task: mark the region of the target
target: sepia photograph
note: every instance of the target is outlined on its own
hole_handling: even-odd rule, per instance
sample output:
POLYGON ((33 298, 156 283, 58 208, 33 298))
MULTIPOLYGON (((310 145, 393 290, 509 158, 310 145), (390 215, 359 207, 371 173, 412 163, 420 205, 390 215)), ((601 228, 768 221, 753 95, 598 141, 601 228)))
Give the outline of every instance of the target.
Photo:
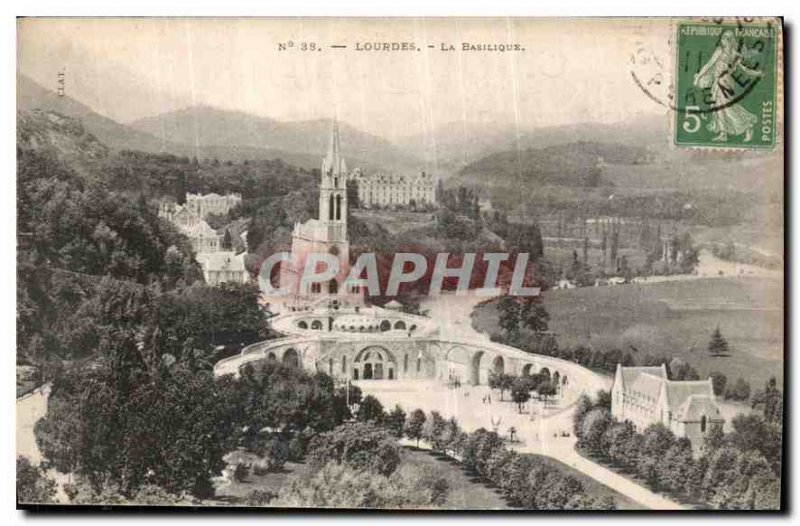
POLYGON ((786 512, 784 452, 785 370, 784 21, 781 17, 367 18, 20 17, 16 21, 16 507, 27 512, 130 509, 419 511, 594 512, 786 512))

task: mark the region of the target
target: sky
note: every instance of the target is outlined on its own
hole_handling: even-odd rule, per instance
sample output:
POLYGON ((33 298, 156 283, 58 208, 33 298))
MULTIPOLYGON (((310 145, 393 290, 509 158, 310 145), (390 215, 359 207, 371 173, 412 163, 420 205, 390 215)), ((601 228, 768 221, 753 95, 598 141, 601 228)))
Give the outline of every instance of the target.
POLYGON ((663 113, 664 109, 644 94, 631 78, 632 53, 646 48, 668 65, 670 24, 666 19, 635 20, 585 19, 406 19, 22 19, 18 25, 18 71, 55 91, 58 71, 65 72, 66 94, 123 123, 192 105, 204 104, 282 120, 328 119, 335 111, 340 118, 368 132, 393 140, 424 133, 462 121, 516 125, 524 128, 592 122, 618 122, 643 114, 663 113), (375 43, 413 43, 420 51, 357 51, 354 46, 375 43), (518 44, 525 50, 513 52, 461 51, 464 42, 475 44, 518 44), (315 43, 321 51, 300 51, 302 43, 315 43), (440 51, 442 44, 455 46, 455 51, 440 51), (279 43, 293 43, 281 52, 279 43), (330 45, 346 45, 347 49, 333 49, 330 45))

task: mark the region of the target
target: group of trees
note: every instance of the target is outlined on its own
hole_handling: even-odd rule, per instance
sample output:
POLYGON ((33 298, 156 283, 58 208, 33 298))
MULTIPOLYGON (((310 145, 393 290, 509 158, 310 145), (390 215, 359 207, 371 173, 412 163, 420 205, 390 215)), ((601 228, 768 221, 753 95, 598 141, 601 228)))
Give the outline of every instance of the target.
POLYGON ((304 474, 294 476, 274 504, 287 507, 333 507, 394 509, 399 508, 426 508, 440 506, 444 503, 449 492, 448 482, 438 469, 426 466, 418 466, 403 462, 404 454, 394 435, 377 421, 345 423, 312 439, 308 447, 307 460, 311 470, 304 474))
POLYGON ((491 389, 496 389, 500 391, 501 402, 506 391, 510 391, 513 402, 517 404, 519 410, 521 413, 524 404, 530 400, 534 393, 538 399, 546 401, 551 397, 557 395, 559 387, 557 384, 557 380, 551 379, 549 373, 538 373, 530 375, 514 375, 503 373, 497 373, 493 371, 489 373, 488 384, 491 389))
MULTIPOLYGON (((48 413, 35 427, 37 441, 47 464, 63 472, 75 473, 94 494, 113 492, 132 499, 143 486, 158 486, 168 493, 204 498, 212 494, 211 478, 218 475, 225 464, 222 456, 239 447, 267 456, 276 456, 278 467, 285 457, 301 458, 310 436, 332 429, 351 417, 342 388, 335 388, 332 378, 322 373, 311 375, 299 369, 268 361, 244 368, 240 378, 227 377, 217 378, 188 358, 180 357, 175 361, 153 360, 133 342, 117 342, 112 355, 90 367, 76 367, 66 371, 54 381, 48 404, 48 413), (276 454, 275 449, 283 449, 285 453, 276 454)), ((353 388, 350 399, 360 401, 360 392, 353 388)))
MULTIPOLYGON (((778 509, 780 504, 781 420, 767 414, 738 415, 732 420, 733 432, 724 434, 720 427, 710 426, 698 457, 689 439, 676 437, 673 432, 661 423, 653 424, 639 433, 629 421, 620 422, 611 416, 610 409, 611 398, 607 392, 600 392, 594 401, 584 395, 577 401, 573 429, 578 440, 577 447, 588 455, 610 463, 624 471, 632 474, 655 490, 667 490, 688 500, 701 501, 716 509, 778 509)), ((765 397, 777 399, 773 393, 765 397)))
POLYGON ((546 463, 542 458, 533 455, 521 454, 507 448, 503 440, 495 433, 481 428, 470 434, 464 442, 460 452, 463 466, 468 470, 482 477, 497 487, 512 504, 527 509, 550 510, 612 510, 617 506, 612 497, 594 497, 586 493, 584 486, 579 480, 546 463))
POLYGON ((517 297, 506 294, 500 297, 496 303, 499 317, 498 321, 499 325, 505 332, 508 339, 518 338, 521 329, 526 329, 536 334, 548 331, 549 314, 541 304, 541 299, 537 297, 517 297))
MULTIPOLYGON (((537 456, 521 454, 507 449, 505 442, 498 434, 481 428, 472 433, 465 433, 454 418, 447 419, 435 410, 427 414, 419 408, 406 415, 398 405, 390 413, 374 411, 375 418, 369 422, 382 425, 392 437, 398 438, 402 436, 418 442, 423 439, 434 451, 457 459, 468 472, 480 476, 487 482, 497 487, 514 506, 530 509, 560 510, 569 509, 597 510, 602 509, 614 509, 616 505, 612 497, 597 498, 587 495, 580 481, 556 468, 537 456)), ((362 440, 378 444, 380 435, 370 431, 361 423, 348 430, 346 440, 332 442, 330 438, 322 439, 326 446, 322 458, 331 457, 339 458, 341 452, 369 465, 382 456, 374 453, 364 460, 357 452, 360 448, 352 446, 362 440), (331 442, 335 443, 338 447, 329 446, 331 442)), ((378 466, 371 469, 386 470, 393 465, 394 455, 383 453, 390 460, 385 467, 378 466)))
POLYGON ((19 362, 39 365, 64 359, 80 359, 94 354, 104 334, 104 328, 119 323, 127 323, 141 315, 150 298, 164 291, 187 286, 202 278, 192 256, 188 241, 171 226, 158 219, 145 200, 106 190, 101 183, 82 177, 51 154, 21 149, 18 156, 18 230, 20 234, 17 272, 18 322, 17 354, 19 362))

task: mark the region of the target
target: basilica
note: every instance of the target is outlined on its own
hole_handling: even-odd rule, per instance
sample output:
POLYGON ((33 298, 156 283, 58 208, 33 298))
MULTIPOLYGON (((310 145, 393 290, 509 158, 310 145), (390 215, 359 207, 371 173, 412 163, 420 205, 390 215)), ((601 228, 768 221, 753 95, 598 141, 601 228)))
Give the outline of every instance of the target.
POLYGON ((333 119, 330 141, 327 153, 322 162, 319 201, 319 217, 302 223, 295 223, 292 235, 291 259, 282 263, 280 269, 280 287, 293 296, 305 296, 319 294, 337 295, 351 292, 344 289, 344 282, 349 270, 349 242, 347 232, 348 198, 347 193, 347 169, 345 161, 341 154, 338 125, 338 121, 333 119), (308 259, 311 254, 332 254, 339 262, 337 275, 325 283, 305 283, 301 279, 308 259))

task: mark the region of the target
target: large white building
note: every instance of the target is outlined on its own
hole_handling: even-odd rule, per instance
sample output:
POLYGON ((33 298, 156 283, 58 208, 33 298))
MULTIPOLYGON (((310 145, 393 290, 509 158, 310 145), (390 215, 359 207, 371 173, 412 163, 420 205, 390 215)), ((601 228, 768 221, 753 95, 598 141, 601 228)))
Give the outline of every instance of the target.
POLYGON ((244 260, 246 253, 244 252, 237 254, 227 251, 198 254, 196 258, 201 267, 205 282, 209 285, 213 286, 228 282, 239 283, 246 283, 249 278, 245 265, 244 260))
POLYGON ((646 367, 624 367, 618 364, 612 391, 612 415, 620 421, 629 420, 640 433, 653 423, 662 423, 672 431, 676 436, 689 438, 696 452, 703 447, 705 438, 713 426, 723 427, 724 421, 715 397, 711 379, 696 381, 673 381, 668 379, 666 365, 646 367))
POLYGON ((172 202, 161 203, 159 207, 159 216, 173 223, 189 239, 197 261, 201 267, 206 284, 213 285, 228 282, 245 283, 249 278, 244 263, 245 252, 237 255, 234 251, 222 250, 222 238, 205 220, 210 214, 225 215, 232 207, 241 202, 241 197, 237 194, 220 195, 211 193, 207 195, 193 194, 186 194, 186 204, 182 205, 172 202))
POLYGON ((198 194, 187 193, 184 207, 195 214, 202 219, 206 219, 211 214, 218 215, 222 215, 226 214, 234 207, 242 202, 242 198, 240 194, 232 194, 220 195, 216 193, 212 193, 203 195, 198 193, 198 194))
POLYGON ((387 207, 408 207, 414 205, 432 205, 436 203, 436 191, 438 180, 435 175, 423 172, 413 175, 406 175, 379 173, 366 174, 357 168, 349 174, 349 179, 354 181, 357 185, 360 205, 367 208, 376 206, 387 207))

